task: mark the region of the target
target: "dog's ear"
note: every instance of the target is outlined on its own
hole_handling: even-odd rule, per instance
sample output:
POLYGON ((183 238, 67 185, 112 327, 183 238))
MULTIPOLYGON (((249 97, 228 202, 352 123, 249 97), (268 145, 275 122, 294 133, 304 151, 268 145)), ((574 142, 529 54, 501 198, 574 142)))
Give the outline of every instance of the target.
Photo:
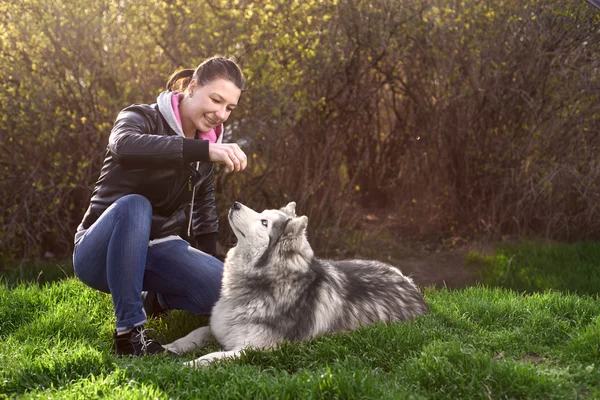
POLYGON ((295 211, 296 203, 294 202, 289 202, 285 207, 281 208, 281 211, 292 217, 296 217, 296 215, 295 211))
POLYGON ((286 232, 291 234, 298 235, 302 233, 307 227, 308 219, 305 215, 300 217, 292 218, 288 223, 286 228, 286 232))

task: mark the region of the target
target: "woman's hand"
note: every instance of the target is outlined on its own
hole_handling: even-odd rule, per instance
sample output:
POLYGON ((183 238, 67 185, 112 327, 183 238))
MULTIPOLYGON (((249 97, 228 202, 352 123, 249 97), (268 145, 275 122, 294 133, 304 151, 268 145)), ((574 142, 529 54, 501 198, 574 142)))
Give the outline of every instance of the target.
POLYGON ((209 160, 215 162, 225 164, 228 172, 239 172, 245 169, 247 165, 247 158, 245 154, 236 143, 209 143, 209 160))

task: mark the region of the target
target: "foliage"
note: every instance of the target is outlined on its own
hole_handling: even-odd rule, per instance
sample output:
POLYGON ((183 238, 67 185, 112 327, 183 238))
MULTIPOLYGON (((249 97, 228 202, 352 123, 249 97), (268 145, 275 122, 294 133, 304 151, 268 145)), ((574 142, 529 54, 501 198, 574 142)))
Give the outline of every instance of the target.
MULTIPOLYGON (((384 207, 398 212, 404 222, 437 231, 534 234, 570 239, 597 237, 600 232, 598 212, 600 166, 598 149, 600 14, 584 2, 496 1, 322 0, 146 1, 18 0, 0 3, 0 169, 0 238, 2 258, 37 258, 48 252, 66 256, 72 249, 72 235, 84 212, 99 171, 109 131, 119 110, 134 102, 152 103, 172 71, 196 65, 206 57, 218 53, 235 56, 247 75, 248 89, 227 127, 228 138, 241 142, 250 158, 249 171, 232 177, 218 172, 216 189, 222 214, 235 199, 259 209, 297 201, 299 211, 308 215, 315 244, 325 251, 337 243, 344 232, 357 226, 360 207, 384 207)), ((227 243, 230 233, 222 228, 221 241, 227 243)))

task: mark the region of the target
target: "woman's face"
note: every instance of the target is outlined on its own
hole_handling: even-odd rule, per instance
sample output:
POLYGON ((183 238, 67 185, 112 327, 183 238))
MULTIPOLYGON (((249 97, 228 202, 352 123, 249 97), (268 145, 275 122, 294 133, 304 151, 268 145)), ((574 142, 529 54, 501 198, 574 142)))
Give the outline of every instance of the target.
POLYGON ((193 96, 186 98, 186 105, 183 110, 179 110, 182 114, 182 124, 187 125, 183 120, 187 120, 188 124, 193 124, 194 128, 201 132, 207 132, 226 121, 229 117, 231 113, 236 107, 242 91, 232 82, 228 80, 219 78, 214 80, 208 84, 200 87, 193 79, 188 88, 188 93, 193 96))

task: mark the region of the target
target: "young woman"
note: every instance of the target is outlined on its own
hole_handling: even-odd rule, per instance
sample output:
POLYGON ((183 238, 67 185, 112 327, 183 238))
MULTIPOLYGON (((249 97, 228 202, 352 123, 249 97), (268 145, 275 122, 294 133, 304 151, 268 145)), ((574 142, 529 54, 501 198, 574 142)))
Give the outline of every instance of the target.
POLYGON ((196 68, 177 71, 168 81, 167 90, 160 94, 155 104, 129 106, 119 113, 110 135, 105 160, 86 213, 76 232, 73 260, 76 275, 86 285, 112 295, 116 318, 114 349, 118 355, 141 355, 159 353, 166 351, 159 343, 148 338, 144 329, 147 319, 143 306, 142 291, 157 293, 160 306, 169 309, 183 309, 198 314, 208 315, 219 296, 222 273, 222 262, 215 258, 218 227, 213 180, 214 163, 224 163, 229 171, 241 172, 247 165, 246 155, 237 145, 222 143, 223 125, 237 105, 244 86, 241 70, 232 60, 217 56, 206 60, 196 68))

